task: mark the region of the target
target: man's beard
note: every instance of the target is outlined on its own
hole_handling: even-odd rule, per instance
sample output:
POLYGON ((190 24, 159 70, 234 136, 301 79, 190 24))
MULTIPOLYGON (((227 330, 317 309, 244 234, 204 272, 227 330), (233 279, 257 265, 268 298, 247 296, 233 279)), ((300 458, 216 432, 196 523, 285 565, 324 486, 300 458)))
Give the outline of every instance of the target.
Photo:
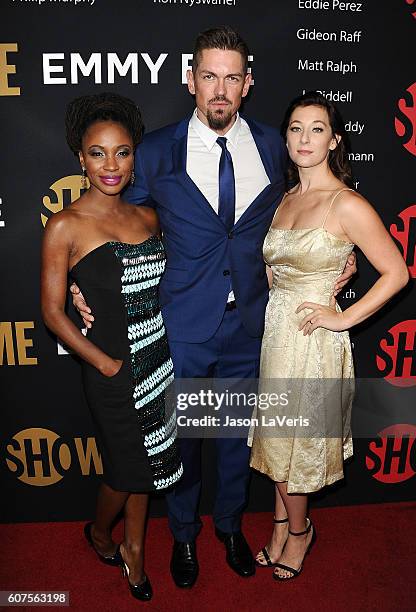
MULTIPOLYGON (((209 126, 212 130, 222 130, 226 128, 231 122, 233 114, 229 108, 224 109, 218 109, 215 111, 207 110, 207 118, 209 126)), ((225 101, 219 98, 209 102, 225 101)))

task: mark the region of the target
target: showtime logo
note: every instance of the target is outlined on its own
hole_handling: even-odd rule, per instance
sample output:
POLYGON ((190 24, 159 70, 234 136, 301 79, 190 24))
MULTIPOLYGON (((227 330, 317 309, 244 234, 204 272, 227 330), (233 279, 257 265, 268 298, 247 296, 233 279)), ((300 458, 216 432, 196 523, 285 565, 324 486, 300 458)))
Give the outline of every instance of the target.
POLYGON ((390 232, 395 239, 399 242, 402 248, 402 252, 412 278, 416 278, 416 205, 412 205, 399 213, 400 224, 392 224, 390 227, 390 232))
MULTIPOLYGON (((56 213, 60 211, 65 207, 77 199, 83 194, 85 190, 82 186, 82 177, 79 175, 69 175, 61 178, 55 181, 49 188, 53 193, 55 201, 53 201, 51 196, 47 195, 43 196, 43 204, 48 211, 52 213, 56 213)), ((42 213, 40 215, 43 226, 45 226, 49 216, 42 213)), ((89 186, 89 181, 87 177, 87 189, 89 186)))
POLYGON ((16 433, 10 440, 6 447, 6 463, 9 470, 22 482, 34 486, 49 486, 55 484, 61 480, 72 465, 76 465, 79 472, 84 476, 103 473, 102 461, 96 445, 95 439, 91 437, 84 439, 77 437, 65 441, 56 433, 50 430, 41 428, 29 428, 16 433))
POLYGON ((370 442, 366 458, 366 466, 373 478, 385 484, 396 484, 407 480, 415 476, 416 472, 416 426, 408 424, 398 424, 387 427, 378 433, 378 437, 370 442))
POLYGON ((390 384, 401 387, 408 387, 416 385, 416 320, 406 320, 394 326, 387 331, 386 337, 380 340, 379 346, 376 357, 376 365, 381 374, 390 384))
MULTIPOLYGON (((406 3, 409 5, 414 5, 416 1, 416 0, 406 0, 406 3)), ((414 12, 413 11, 412 15, 415 19, 416 17, 416 12, 414 12)))
POLYGON ((416 81, 406 90, 409 94, 406 98, 401 98, 398 102, 398 108, 401 113, 400 118, 396 117, 395 120, 395 130, 398 136, 402 138, 408 136, 408 140, 402 144, 411 154, 416 156, 416 81))

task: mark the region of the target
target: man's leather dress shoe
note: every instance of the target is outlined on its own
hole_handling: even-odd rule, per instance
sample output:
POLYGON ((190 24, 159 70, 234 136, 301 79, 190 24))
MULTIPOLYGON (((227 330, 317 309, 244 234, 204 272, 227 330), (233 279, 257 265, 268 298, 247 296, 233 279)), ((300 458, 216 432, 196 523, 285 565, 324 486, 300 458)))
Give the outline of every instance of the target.
POLYGON ((170 567, 171 573, 176 586, 183 588, 189 588, 193 586, 198 576, 199 568, 196 552, 196 548, 195 541, 191 542, 179 542, 175 540, 174 542, 170 567))
POLYGON ((226 550, 226 560, 230 567, 239 575, 243 577, 248 577, 255 574, 255 564, 253 556, 249 546, 244 536, 241 531, 232 533, 226 533, 216 528, 215 531, 217 538, 224 543, 226 550))

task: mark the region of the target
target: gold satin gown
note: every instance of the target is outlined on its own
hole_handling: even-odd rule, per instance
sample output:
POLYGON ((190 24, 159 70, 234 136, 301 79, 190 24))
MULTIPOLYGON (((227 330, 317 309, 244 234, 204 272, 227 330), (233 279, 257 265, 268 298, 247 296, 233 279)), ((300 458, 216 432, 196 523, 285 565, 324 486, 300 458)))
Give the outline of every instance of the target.
MULTIPOLYGON (((343 461, 353 454, 350 424, 354 371, 349 332, 333 332, 320 327, 306 337, 297 327, 309 310, 294 313, 304 300, 329 305, 336 278, 341 274, 354 245, 338 238, 323 227, 333 202, 340 191, 333 197, 321 227, 305 229, 283 229, 270 227, 263 245, 264 260, 272 268, 273 280, 265 317, 265 328, 261 351, 259 393, 271 389, 272 380, 284 379, 288 389, 293 380, 296 390, 290 400, 290 415, 321 419, 321 424, 328 418, 338 423, 338 436, 326 437, 321 433, 312 436, 300 431, 302 427, 294 427, 292 437, 273 437, 270 427, 262 424, 260 410, 255 411, 252 428, 248 443, 252 448, 250 466, 265 474, 275 481, 288 483, 288 493, 310 493, 343 478, 343 461), (329 392, 335 387, 336 393, 329 392)), ((278 414, 285 415, 285 409, 281 407, 278 414)), ((319 424, 314 431, 321 431, 319 424)), ((336 304, 337 312, 342 309, 336 304)))

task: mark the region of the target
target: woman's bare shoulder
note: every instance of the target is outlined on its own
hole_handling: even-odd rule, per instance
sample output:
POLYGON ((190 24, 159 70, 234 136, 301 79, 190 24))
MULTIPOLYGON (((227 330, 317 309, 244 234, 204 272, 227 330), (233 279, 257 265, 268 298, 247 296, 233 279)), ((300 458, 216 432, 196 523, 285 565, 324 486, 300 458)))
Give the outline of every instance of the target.
POLYGON ((362 195, 354 191, 345 191, 340 194, 335 202, 334 211, 341 225, 345 230, 348 235, 358 228, 365 228, 366 232, 371 228, 374 230, 382 225, 381 219, 374 206, 362 195))
POLYGON ((45 235, 50 239, 58 240, 60 242, 68 243, 73 242, 74 238, 79 232, 82 214, 75 208, 68 207, 52 215, 48 220, 45 227, 45 235))
POLYGON ((345 191, 340 192, 335 201, 335 205, 337 212, 341 215, 348 215, 366 212, 374 211, 374 208, 367 199, 356 191, 345 188, 345 191))
POLYGON ((157 214, 154 208, 146 206, 139 205, 129 205, 134 207, 136 217, 143 223, 150 232, 155 233, 159 233, 159 219, 157 214))

